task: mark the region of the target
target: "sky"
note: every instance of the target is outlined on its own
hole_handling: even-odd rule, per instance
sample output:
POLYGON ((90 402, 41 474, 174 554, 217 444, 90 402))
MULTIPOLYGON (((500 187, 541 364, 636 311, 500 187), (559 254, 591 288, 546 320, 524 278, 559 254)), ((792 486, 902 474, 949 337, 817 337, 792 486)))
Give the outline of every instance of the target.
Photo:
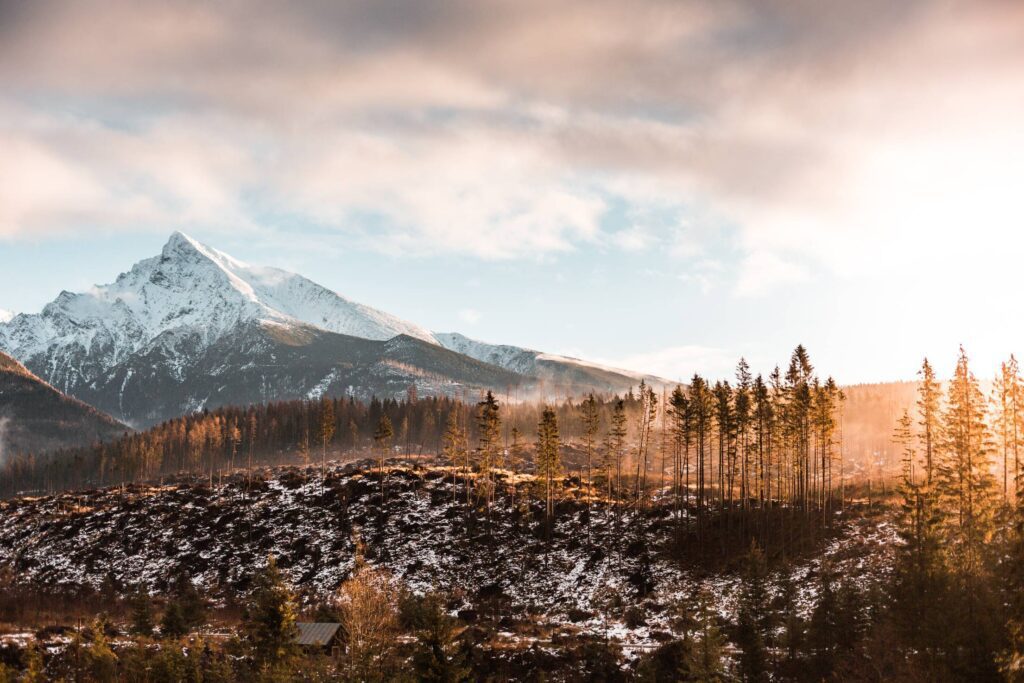
POLYGON ((765 373, 803 342, 820 371, 846 383, 912 378, 925 354, 947 375, 962 343, 984 377, 1012 352, 1024 352, 1019 278, 1024 232, 1024 4, 1011 1, 631 0, 372 2, 179 2, 0 2, 0 308, 34 313, 60 292, 111 281, 135 261, 155 254, 175 229, 247 261, 295 270, 353 299, 438 330, 573 355, 677 379, 697 373, 727 377, 740 356, 765 373))

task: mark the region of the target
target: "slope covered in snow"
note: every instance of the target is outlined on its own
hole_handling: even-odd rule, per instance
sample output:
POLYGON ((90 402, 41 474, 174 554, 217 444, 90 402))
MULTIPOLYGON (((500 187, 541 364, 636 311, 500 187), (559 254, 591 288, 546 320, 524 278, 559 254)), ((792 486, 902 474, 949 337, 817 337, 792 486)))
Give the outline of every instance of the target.
MULTIPOLYGON (((176 576, 186 571, 205 593, 223 601, 251 590, 251 573, 270 552, 289 580, 310 602, 332 594, 353 569, 358 538, 365 542, 365 559, 417 592, 440 591, 459 596, 458 611, 532 618, 622 640, 626 646, 649 647, 658 641, 658 633, 680 636, 687 625, 675 607, 690 605, 701 592, 713 601, 713 611, 734 622, 741 577, 733 571, 711 571, 674 560, 671 550, 676 534, 663 509, 627 510, 565 494, 559 501, 555 518, 547 529, 542 501, 521 495, 512 503, 504 472, 497 473, 498 495, 487 516, 462 500, 463 477, 447 468, 401 465, 388 468, 384 501, 375 465, 330 465, 323 481, 318 468, 277 470, 250 483, 241 472, 211 489, 204 483, 105 490, 1 501, 0 566, 17 584, 74 593, 86 588, 143 586, 154 593, 165 592, 176 576)), ((808 615, 817 599, 812 580, 826 561, 838 575, 868 591, 890 581, 896 528, 866 508, 836 519, 836 528, 811 557, 798 556, 788 568, 789 578, 800 588, 797 600, 801 616, 808 615)), ((780 594, 781 572, 769 576, 770 593, 780 594)), ((518 475, 521 488, 534 477, 518 475)))
POLYGON ((329 392, 360 396, 401 396, 412 383, 425 395, 459 393, 468 388, 517 389, 518 395, 561 396, 589 392, 622 392, 639 383, 641 375, 518 347, 487 344, 456 334, 439 334, 376 309, 352 301, 302 276, 279 269, 249 265, 176 231, 157 256, 140 261, 109 284, 78 293, 64 291, 38 314, 22 314, 0 323, 0 347, 53 386, 137 426, 178 415, 175 410, 196 410, 228 400, 251 403, 329 392), (371 352, 351 340, 390 343, 371 352), (342 335, 350 340, 325 341, 324 334, 342 335), (236 352, 240 347, 258 350, 248 357, 236 352))
POLYGON ((0 323, 6 323, 13 319, 15 315, 13 312, 5 309, 0 309, 0 323))
POLYGON ((435 343, 429 331, 378 310, 351 301, 303 277, 278 269, 251 266, 179 233, 174 233, 158 256, 141 261, 111 283, 77 294, 64 291, 39 314, 21 315, 0 326, 0 346, 66 393, 77 393, 85 387, 96 387, 111 370, 135 357, 158 352, 166 362, 180 370, 229 333, 252 323, 267 323, 293 327, 311 325, 327 331, 381 342, 401 334, 435 343))
POLYGON ((176 231, 158 256, 144 260, 109 284, 78 294, 64 292, 38 315, 28 315, 0 328, 0 342, 16 356, 25 359, 59 346, 109 344, 114 362, 150 343, 160 335, 171 330, 195 330, 207 344, 242 322, 267 320, 284 323, 303 322, 334 332, 367 339, 386 340, 401 333, 434 342, 428 331, 383 312, 349 300, 300 276, 280 269, 250 266, 176 231))
POLYGON ((458 333, 434 333, 434 337, 444 347, 487 363, 493 364, 511 371, 533 377, 546 383, 557 393, 585 391, 589 389, 619 392, 637 385, 642 380, 652 386, 669 385, 669 381, 655 376, 606 366, 575 358, 513 346, 492 344, 472 339, 458 333))

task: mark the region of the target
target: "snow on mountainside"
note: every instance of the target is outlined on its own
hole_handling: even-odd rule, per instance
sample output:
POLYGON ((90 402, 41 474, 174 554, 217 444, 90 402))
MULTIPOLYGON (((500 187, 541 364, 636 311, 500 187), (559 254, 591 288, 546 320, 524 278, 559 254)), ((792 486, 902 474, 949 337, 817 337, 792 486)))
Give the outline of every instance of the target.
POLYGON ((576 388, 586 386, 589 382, 596 389, 619 391, 642 380, 653 386, 669 385, 669 381, 655 376, 606 366, 575 358, 513 346, 492 344, 472 339, 458 333, 434 333, 434 337, 445 348, 500 367, 511 371, 545 380, 551 383, 576 388))
POLYGON ((186 328, 196 330, 206 342, 213 341, 240 322, 263 320, 286 323, 303 322, 334 332, 368 339, 385 340, 402 333, 434 342, 431 332, 383 312, 353 302, 301 276, 273 268, 250 266, 176 231, 158 256, 141 261, 111 284, 97 287, 81 295, 64 292, 38 315, 30 315, 0 330, 0 341, 18 357, 31 356, 55 345, 78 343, 88 347, 99 339, 113 341, 114 360, 142 348, 164 332, 186 328))
POLYGON ((304 323, 332 332, 374 340, 386 340, 402 333, 434 343, 431 332, 383 312, 358 304, 297 275, 279 269, 250 266, 177 232, 172 235, 159 256, 143 260, 111 283, 78 295, 64 291, 39 314, 19 316, 0 326, 0 348, 41 372, 47 380, 67 392, 79 384, 94 383, 101 374, 135 354, 161 347, 175 352, 181 338, 190 338, 190 350, 203 349, 243 323, 264 321, 289 325, 304 323))
POLYGON ((13 319, 16 314, 12 312, 5 309, 0 309, 0 323, 6 323, 13 319))
POLYGON ((176 231, 157 256, 140 261, 113 282, 77 294, 64 291, 38 314, 20 314, 0 324, 0 347, 54 387, 131 424, 141 426, 224 402, 252 403, 328 393, 359 397, 403 395, 410 385, 416 385, 422 395, 456 395, 470 389, 515 387, 518 395, 561 396, 589 392, 623 392, 643 378, 655 385, 658 379, 518 347, 484 344, 457 334, 435 334, 422 327, 352 301, 301 276, 280 269, 248 265, 176 231))

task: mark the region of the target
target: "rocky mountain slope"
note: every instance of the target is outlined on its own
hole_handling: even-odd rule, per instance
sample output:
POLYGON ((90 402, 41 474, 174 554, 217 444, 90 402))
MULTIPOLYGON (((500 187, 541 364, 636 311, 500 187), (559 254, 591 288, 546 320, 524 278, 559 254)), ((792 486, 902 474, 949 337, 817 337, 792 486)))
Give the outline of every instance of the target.
MULTIPOLYGON (((463 614, 531 615, 641 647, 674 630, 675 605, 690 604, 702 589, 713 598, 718 612, 733 618, 740 579, 736 572, 691 569, 671 557, 673 525, 663 509, 623 512, 599 501, 590 506, 575 496, 572 479, 558 505, 549 541, 546 535, 542 500, 513 507, 504 484, 490 514, 463 504, 463 480, 444 468, 395 465, 387 471, 385 502, 381 502, 380 478, 373 467, 333 465, 323 482, 316 467, 305 471, 287 468, 265 473, 249 488, 242 475, 212 489, 200 483, 108 490, 0 502, 5 523, 0 530, 0 564, 16 582, 54 592, 108 587, 126 592, 140 585, 160 594, 184 571, 204 593, 223 600, 247 593, 252 573, 270 552, 306 602, 329 596, 353 569, 357 540, 365 544, 367 562, 385 569, 414 591, 442 590, 462 601, 458 608, 463 614)), ((887 580, 892 564, 894 526, 886 519, 866 515, 838 522, 837 532, 811 557, 798 560, 787 569, 807 610, 814 603, 814 575, 825 561, 840 575, 867 588, 887 580)), ((532 477, 518 474, 519 502, 532 477)))
POLYGON ((267 321, 243 323, 209 345, 203 344, 197 335, 167 334, 160 343, 133 355, 94 382, 78 389, 79 395, 90 403, 136 424, 154 424, 170 417, 219 406, 348 395, 366 401, 374 394, 381 396, 403 395, 412 383, 425 395, 455 394, 467 386, 506 386, 523 380, 520 376, 442 348, 415 337, 401 335, 382 341, 337 334, 306 325, 282 325, 267 321), (188 356, 189 363, 175 362, 182 356, 188 356))
POLYGON ((0 324, 0 347, 57 388, 133 424, 143 426, 192 410, 230 400, 244 403, 342 391, 357 396, 402 394, 413 383, 423 394, 490 388, 547 391, 554 395, 587 391, 623 391, 639 382, 637 375, 524 349, 483 344, 456 334, 438 335, 412 323, 349 300, 301 276, 277 269, 249 265, 176 232, 158 256, 141 261, 110 284, 82 293, 63 292, 38 314, 20 314, 0 324), (257 355, 239 353, 241 347, 257 355))
POLYGON ((7 453, 44 451, 64 447, 83 446, 99 440, 107 441, 121 435, 127 428, 110 417, 75 399, 67 397, 34 375, 18 362, 0 352, 0 463, 7 453))
POLYGON ((669 383, 665 380, 655 376, 607 367, 579 359, 514 346, 492 344, 472 339, 458 333, 434 333, 435 339, 444 347, 473 358, 535 379, 555 394, 576 394, 590 390, 612 392, 621 391, 626 384, 633 386, 642 380, 653 387, 669 383))

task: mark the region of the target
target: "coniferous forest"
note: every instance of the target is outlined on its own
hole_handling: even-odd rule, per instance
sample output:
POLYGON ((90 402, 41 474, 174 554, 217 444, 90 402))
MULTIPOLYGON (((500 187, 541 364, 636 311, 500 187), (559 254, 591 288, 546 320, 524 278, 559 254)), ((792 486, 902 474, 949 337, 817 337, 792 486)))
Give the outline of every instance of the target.
POLYGON ((930 361, 923 361, 910 404, 891 423, 890 442, 899 470, 856 468, 845 461, 847 391, 819 374, 804 347, 797 347, 786 365, 757 375, 741 360, 732 379, 693 378, 685 385, 655 389, 642 383, 622 396, 591 396, 550 405, 507 403, 490 391, 474 403, 444 398, 358 401, 332 398, 205 411, 85 449, 10 458, 3 473, 7 514, 36 521, 0 539, 7 567, 0 618, 37 624, 41 640, 64 633, 61 647, 8 644, 2 652, 8 677, 66 676, 80 680, 540 680, 1015 680, 1023 664, 1024 508, 1017 503, 1024 421, 1020 376, 1012 356, 984 390, 961 349, 951 380, 940 382, 930 361), (163 496, 177 496, 240 521, 211 534, 223 553, 242 524, 251 543, 255 524, 270 523, 300 548, 267 552, 233 579, 213 582, 192 575, 204 567, 178 564, 158 579, 124 569, 91 570, 53 595, 39 583, 54 579, 22 545, 61 543, 40 518, 93 528, 104 519, 167 514, 163 496), (452 540, 429 553, 493 553, 496 545, 537 547, 523 573, 480 586, 439 573, 425 586, 404 563, 428 547, 427 531, 393 522, 412 514, 444 528, 452 540), (583 558, 577 570, 609 573, 607 592, 563 613, 511 599, 534 562, 559 562, 559 554, 583 558), (331 583, 310 590, 294 572, 308 559, 307 532, 293 510, 280 519, 259 507, 282 486, 334 521, 326 532, 343 565, 331 583), (298 622, 341 623, 345 646, 331 654, 296 646, 298 622), (644 643, 608 635, 615 622, 644 643), (713 584, 714 577, 736 582, 728 589, 713 584), (435 512, 412 513, 417 500, 435 512))

